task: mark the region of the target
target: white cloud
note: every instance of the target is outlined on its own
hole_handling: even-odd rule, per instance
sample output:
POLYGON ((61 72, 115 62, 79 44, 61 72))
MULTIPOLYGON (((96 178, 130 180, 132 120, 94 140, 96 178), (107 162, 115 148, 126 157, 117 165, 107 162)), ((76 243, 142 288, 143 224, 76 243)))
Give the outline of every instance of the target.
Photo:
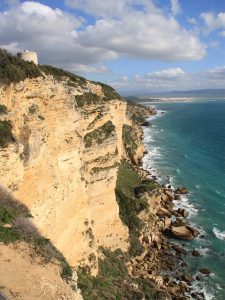
POLYGON ((111 17, 115 17, 117 18, 126 15, 131 12, 138 11, 136 10, 143 11, 147 11, 146 10, 154 12, 159 12, 160 10, 155 7, 152 0, 109 0, 105 1, 99 0, 65 0, 65 2, 68 6, 73 8, 82 10, 91 15, 94 15, 100 17, 107 17, 107 18, 111 17))
POLYGON ((196 34, 182 27, 174 17, 165 15, 162 10, 154 6, 151 0, 112 0, 103 2, 99 0, 67 0, 68 4, 91 13, 92 9, 95 14, 96 21, 92 25, 88 25, 82 17, 73 15, 59 9, 54 9, 48 6, 34 1, 16 2, 5 11, 0 13, 0 47, 4 47, 14 52, 25 49, 36 50, 39 54, 39 62, 57 65, 68 68, 76 72, 86 72, 100 73, 107 71, 99 66, 107 60, 115 59, 119 57, 126 56, 151 60, 175 61, 182 60, 194 60, 201 59, 205 54, 205 46, 201 42, 196 34), (86 67, 92 65, 92 67, 86 67))
POLYGON ((106 66, 102 65, 95 66, 87 65, 77 64, 67 65, 67 69, 69 69, 75 73, 84 74, 91 74, 89 73, 96 74, 104 74, 109 72, 109 70, 106 66))
POLYGON ((176 90, 192 90, 197 89, 220 88, 224 88, 225 84, 225 66, 218 67, 194 73, 186 72, 180 68, 175 68, 155 71, 142 75, 137 75, 133 78, 124 82, 120 79, 109 83, 122 92, 126 92, 130 94, 133 92, 145 93, 150 92, 158 92, 176 90))
POLYGON ((173 15, 175 16, 181 12, 181 8, 180 5, 179 0, 170 0, 171 4, 171 10, 173 15))
MULTIPOLYGON (((207 13, 202 13, 200 16, 204 21, 207 28, 208 33, 209 32, 220 29, 221 30, 225 29, 225 12, 221 12, 217 14, 215 14, 211 12, 205 12, 207 13)), ((222 30, 221 35, 223 35, 223 31, 222 30)))
POLYGON ((26 49, 34 50, 38 52, 42 63, 49 63, 65 65, 71 63, 88 65, 87 64, 97 63, 106 59, 111 59, 117 57, 113 51, 103 49, 100 47, 90 47, 88 48, 80 43, 79 38, 78 30, 82 24, 79 18, 58 9, 53 9, 45 5, 32 1, 26 1, 10 8, 10 9, 4 12, 0 13, 0 46, 15 51, 26 49))

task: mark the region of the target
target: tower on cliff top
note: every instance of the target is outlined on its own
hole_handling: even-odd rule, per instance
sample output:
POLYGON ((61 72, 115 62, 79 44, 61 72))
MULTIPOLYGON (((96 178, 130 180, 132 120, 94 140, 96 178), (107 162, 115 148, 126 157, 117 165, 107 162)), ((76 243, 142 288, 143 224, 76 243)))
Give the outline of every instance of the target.
POLYGON ((21 58, 22 60, 35 63, 37 66, 38 62, 37 52, 36 54, 36 52, 32 52, 28 50, 25 50, 22 52, 17 53, 17 56, 21 58))

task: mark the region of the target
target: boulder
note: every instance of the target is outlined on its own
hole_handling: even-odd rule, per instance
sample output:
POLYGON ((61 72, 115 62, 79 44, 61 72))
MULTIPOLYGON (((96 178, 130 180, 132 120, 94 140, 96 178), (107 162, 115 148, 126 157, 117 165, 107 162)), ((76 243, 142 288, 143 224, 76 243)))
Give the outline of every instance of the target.
POLYGON ((176 211, 183 217, 187 217, 189 214, 189 213, 186 209, 182 208, 180 208, 176 211))
POLYGON ((186 189, 188 188, 183 187, 179 187, 175 192, 175 194, 187 194, 190 192, 186 189))
POLYGON ((187 250, 180 246, 176 244, 172 244, 172 248, 177 252, 181 254, 187 255, 186 254, 188 253, 187 250))
POLYGON ((181 195, 179 194, 175 194, 174 196, 175 200, 181 200, 181 195))
POLYGON ((168 200, 168 196, 164 193, 162 193, 161 196, 161 200, 165 202, 168 200))
POLYGON ((173 223, 172 225, 176 227, 185 226, 188 224, 185 222, 180 218, 176 218, 176 219, 173 223))
POLYGON ((170 231, 172 236, 173 237, 178 239, 187 240, 193 240, 194 238, 194 236, 192 232, 188 227, 189 226, 182 226, 178 227, 172 226, 170 231))
POLYGON ((197 257, 201 256, 200 255, 200 252, 196 250, 194 250, 191 252, 192 256, 197 257))
POLYGON ((165 218, 166 217, 171 218, 172 215, 171 214, 166 208, 160 207, 158 211, 157 212, 157 216, 160 217, 165 218))
POLYGON ((170 200, 173 200, 174 199, 174 195, 172 190, 165 190, 165 192, 164 193, 168 196, 170 200))
POLYGON ((190 230, 193 236, 196 237, 201 233, 196 229, 188 225, 186 226, 188 230, 190 230))
POLYGON ((170 227, 171 225, 171 218, 170 218, 166 216, 165 215, 164 224, 164 230, 170 227))
POLYGON ((211 272, 210 270, 206 268, 203 268, 199 270, 199 272, 207 276, 208 276, 212 273, 211 272))
POLYGON ((146 122, 145 120, 142 124, 141 122, 141 126, 151 126, 151 123, 150 122, 146 120, 146 122))
POLYGON ((182 280, 186 282, 190 285, 194 280, 193 276, 189 274, 186 274, 182 276, 182 280))

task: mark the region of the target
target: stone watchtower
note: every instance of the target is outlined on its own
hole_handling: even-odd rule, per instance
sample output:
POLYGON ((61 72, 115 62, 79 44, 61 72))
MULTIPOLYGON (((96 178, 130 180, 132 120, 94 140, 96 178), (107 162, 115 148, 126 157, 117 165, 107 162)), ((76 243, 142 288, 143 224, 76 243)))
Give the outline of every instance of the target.
POLYGON ((37 54, 36 52, 32 52, 28 50, 25 50, 22 52, 17 53, 17 56, 21 58, 21 59, 25 61, 32 62, 37 65, 38 63, 38 59, 37 54))

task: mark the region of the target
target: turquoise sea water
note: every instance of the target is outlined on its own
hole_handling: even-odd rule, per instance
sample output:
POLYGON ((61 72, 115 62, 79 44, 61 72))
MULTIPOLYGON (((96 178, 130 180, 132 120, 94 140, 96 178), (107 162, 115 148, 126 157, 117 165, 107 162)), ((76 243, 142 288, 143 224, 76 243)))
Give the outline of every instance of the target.
POLYGON ((225 100, 209 101, 198 101, 183 103, 158 103, 154 106, 159 110, 165 111, 152 118, 153 127, 145 129, 145 141, 149 154, 144 157, 144 166, 160 178, 161 183, 171 183, 174 188, 178 186, 184 186, 188 188, 190 192, 187 198, 183 198, 182 203, 177 202, 177 204, 187 208, 190 211, 189 222, 201 230, 201 237, 198 237, 195 241, 186 243, 189 249, 198 249, 202 255, 199 259, 191 256, 187 256, 188 266, 188 272, 197 275, 200 268, 207 268, 213 273, 208 277, 202 276, 200 281, 195 283, 196 289, 204 292, 207 299, 225 300, 225 100))

